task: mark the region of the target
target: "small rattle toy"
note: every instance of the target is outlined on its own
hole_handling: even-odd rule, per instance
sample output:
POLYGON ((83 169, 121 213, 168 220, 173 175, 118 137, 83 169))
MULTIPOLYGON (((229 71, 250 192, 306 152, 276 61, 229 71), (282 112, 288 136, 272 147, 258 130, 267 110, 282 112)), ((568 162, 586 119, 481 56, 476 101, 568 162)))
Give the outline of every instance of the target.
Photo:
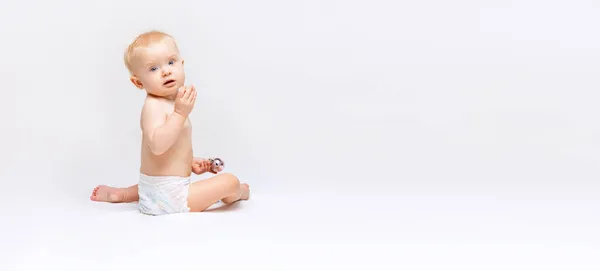
POLYGON ((218 172, 220 167, 221 167, 221 170, 224 166, 224 163, 222 159, 218 158, 209 158, 209 162, 210 161, 212 166, 212 170, 215 172, 218 172))

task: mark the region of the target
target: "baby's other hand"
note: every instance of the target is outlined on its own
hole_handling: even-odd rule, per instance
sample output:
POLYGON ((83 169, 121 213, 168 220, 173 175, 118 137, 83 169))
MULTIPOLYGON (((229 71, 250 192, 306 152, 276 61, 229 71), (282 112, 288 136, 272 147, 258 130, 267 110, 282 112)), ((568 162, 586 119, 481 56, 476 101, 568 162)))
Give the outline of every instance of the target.
POLYGON ((212 165, 211 164, 208 160, 199 158, 194 158, 192 164, 192 172, 198 175, 205 173, 209 171, 212 165))
POLYGON ((183 86, 179 89, 175 100, 174 111, 179 114, 186 118, 191 112, 194 106, 197 94, 194 86, 192 85, 191 87, 187 87, 183 86))
POLYGON ((212 168, 212 163, 207 159, 198 158, 194 158, 192 164, 192 172, 193 172, 198 175, 208 172, 215 174, 223 170, 222 166, 218 167, 216 171, 215 172, 212 168))

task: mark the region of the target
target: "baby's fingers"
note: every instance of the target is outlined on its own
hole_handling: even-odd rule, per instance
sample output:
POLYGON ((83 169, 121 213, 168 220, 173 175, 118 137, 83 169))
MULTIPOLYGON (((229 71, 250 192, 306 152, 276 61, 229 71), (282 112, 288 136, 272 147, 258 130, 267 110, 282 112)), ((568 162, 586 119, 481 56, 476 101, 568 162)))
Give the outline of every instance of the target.
POLYGON ((180 97, 183 101, 184 100, 188 97, 190 91, 184 86, 182 86, 180 90, 180 97))
POLYGON ((194 93, 192 95, 191 102, 192 104, 195 103, 196 98, 197 96, 197 94, 194 90, 194 93))
POLYGON ((179 98, 183 98, 184 95, 186 91, 184 87, 183 86, 178 89, 177 97, 179 98))

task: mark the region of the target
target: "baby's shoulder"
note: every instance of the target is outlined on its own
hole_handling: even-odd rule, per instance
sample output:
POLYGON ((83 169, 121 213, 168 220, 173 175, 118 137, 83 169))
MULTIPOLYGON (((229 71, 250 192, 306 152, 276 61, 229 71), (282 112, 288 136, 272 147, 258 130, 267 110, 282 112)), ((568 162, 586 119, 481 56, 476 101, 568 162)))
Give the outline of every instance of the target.
POLYGON ((154 111, 167 112, 170 110, 172 110, 173 106, 168 100, 148 96, 145 100, 143 106, 143 111, 154 111))
POLYGON ((140 116, 140 125, 143 131, 148 125, 152 126, 158 123, 164 122, 168 116, 173 110, 172 106, 169 102, 158 98, 149 97, 145 99, 143 104, 140 116))
POLYGON ((150 121, 155 120, 160 120, 165 118, 173 111, 173 107, 168 100, 161 99, 149 97, 145 99, 141 112, 141 120, 142 122, 146 120, 150 121))

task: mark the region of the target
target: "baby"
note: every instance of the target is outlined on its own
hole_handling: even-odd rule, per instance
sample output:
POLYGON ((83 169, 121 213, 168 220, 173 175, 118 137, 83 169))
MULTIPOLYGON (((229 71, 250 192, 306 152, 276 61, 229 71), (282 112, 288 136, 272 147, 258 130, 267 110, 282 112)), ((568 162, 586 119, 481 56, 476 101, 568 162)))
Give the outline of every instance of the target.
POLYGON ((150 215, 161 215, 175 213, 204 211, 219 200, 226 204, 249 199, 249 185, 240 183, 237 177, 229 173, 218 174, 223 168, 213 169, 209 160, 193 156, 191 131, 192 127, 188 117, 194 106, 196 98, 196 90, 194 86, 185 86, 184 61, 173 37, 157 30, 140 34, 129 46, 125 54, 125 64, 131 75, 130 80, 137 88, 145 90, 147 94, 141 114, 142 145, 141 152, 141 164, 138 184, 125 188, 118 188, 102 185, 95 187, 90 200, 115 203, 139 201, 139 212, 150 215), (191 172, 198 175, 209 172, 217 175, 202 181, 190 183, 191 172))

